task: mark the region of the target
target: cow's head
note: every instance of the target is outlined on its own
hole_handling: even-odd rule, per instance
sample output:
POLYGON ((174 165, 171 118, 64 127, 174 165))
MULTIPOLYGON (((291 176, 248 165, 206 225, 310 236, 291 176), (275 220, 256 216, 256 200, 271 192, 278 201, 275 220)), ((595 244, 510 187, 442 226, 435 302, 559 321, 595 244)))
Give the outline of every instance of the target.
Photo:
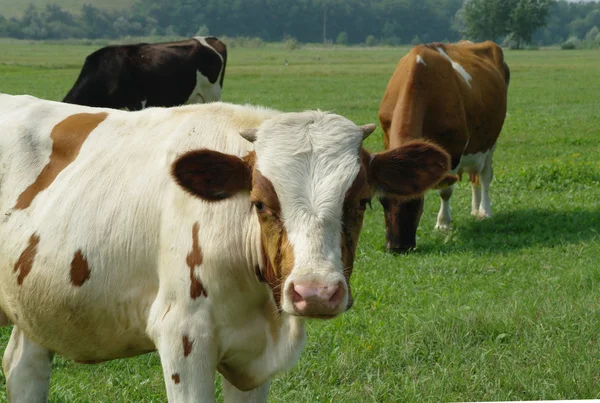
POLYGON ((351 304, 350 277, 364 212, 375 192, 407 197, 421 193, 438 182, 449 167, 449 157, 441 148, 420 140, 386 152, 370 154, 362 148, 361 142, 375 129, 375 125, 357 126, 341 116, 320 112, 284 113, 266 121, 257 129, 241 131, 241 136, 254 143, 255 151, 242 158, 207 150, 197 150, 181 156, 173 165, 173 174, 181 186, 198 197, 214 202, 245 191, 259 221, 263 255, 263 264, 258 274, 271 285, 276 303, 284 312, 298 316, 330 318, 346 310, 351 304))

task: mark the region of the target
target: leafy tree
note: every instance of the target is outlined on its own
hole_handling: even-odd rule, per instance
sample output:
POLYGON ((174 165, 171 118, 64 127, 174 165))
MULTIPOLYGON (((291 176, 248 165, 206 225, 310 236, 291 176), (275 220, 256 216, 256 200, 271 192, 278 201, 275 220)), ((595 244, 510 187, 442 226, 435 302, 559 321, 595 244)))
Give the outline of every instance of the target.
POLYGON ((345 45, 349 44, 348 43, 348 34, 345 32, 340 32, 337 37, 336 40, 336 44, 345 45))
POLYGON ((533 34, 536 30, 545 25, 549 12, 550 3, 554 0, 512 0, 513 6, 510 15, 508 26, 508 31, 511 37, 516 43, 518 49, 522 48, 523 44, 530 42, 533 34))
POLYGON ((494 40, 507 34, 511 7, 516 0, 466 0, 459 15, 463 18, 462 24, 463 34, 468 38, 479 41, 482 40, 494 40))
POLYGON ((454 23, 463 29, 463 34, 470 39, 479 40, 494 40, 507 35, 517 48, 521 48, 523 44, 531 41, 533 33, 546 24, 553 0, 467 0, 464 4, 461 11, 457 13, 456 18, 461 19, 454 23))

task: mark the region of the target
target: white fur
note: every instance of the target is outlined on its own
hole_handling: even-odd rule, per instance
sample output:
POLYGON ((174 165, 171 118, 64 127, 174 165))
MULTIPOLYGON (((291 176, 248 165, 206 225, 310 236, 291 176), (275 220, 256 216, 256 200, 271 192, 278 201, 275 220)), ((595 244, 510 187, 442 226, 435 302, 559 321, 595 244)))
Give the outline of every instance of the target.
POLYGON ((441 48, 437 48, 438 52, 446 58, 451 62, 452 66, 461 76, 469 86, 470 87, 471 86, 470 82, 472 79, 471 75, 458 63, 452 60, 446 52, 441 48))
MULTIPOLYGON (((345 309, 348 295, 343 273, 340 244, 343 199, 359 170, 357 154, 362 138, 362 131, 350 121, 342 117, 321 112, 306 112, 297 114, 287 114, 270 120, 262 126, 255 144, 257 155, 261 155, 257 166, 260 172, 270 179, 281 201, 283 217, 289 240, 294 247, 295 257, 294 268, 283 287, 284 294, 291 293, 291 285, 299 282, 335 286, 341 282, 345 288, 345 295, 339 309, 345 309), (304 124, 304 130, 292 132, 289 128, 304 124), (318 176, 322 177, 318 182, 311 179, 318 176), (288 133, 284 138, 278 133, 288 133), (278 147, 271 147, 276 142, 278 147)), ((291 299, 285 299, 283 309, 290 313, 294 312, 291 299)))
MULTIPOLYGON (((79 360, 104 360, 159 349, 169 401, 214 401, 214 379, 216 367, 224 364, 249 378, 254 391, 242 392, 230 385, 223 386, 232 402, 244 398, 264 401, 271 376, 295 363, 305 341, 304 319, 282 313, 277 337, 273 338, 265 308, 274 306, 270 288, 256 279, 254 267, 261 264, 260 227, 246 193, 217 203, 207 203, 184 192, 171 178, 170 166, 178 156, 192 149, 207 148, 242 157, 254 148, 238 134, 240 130, 259 127, 256 148, 258 169, 273 182, 279 197, 296 260, 291 277, 303 276, 336 283, 341 278, 340 225, 343 196, 358 172, 358 151, 363 132, 345 118, 320 112, 287 114, 264 108, 217 103, 169 108, 149 108, 136 113, 43 101, 32 97, 0 95, 0 324, 15 323, 15 329, 4 358, 5 374, 13 401, 44 399, 50 368, 45 361, 50 351, 79 360), (88 136, 75 160, 24 210, 12 209, 19 195, 34 181, 48 161, 52 148, 51 131, 55 125, 73 114, 106 112, 108 116, 88 136), (190 299, 190 272, 185 259, 192 249, 192 227, 199 222, 199 240, 204 262, 193 272, 202 282, 209 297, 190 299), (18 286, 13 268, 32 234, 40 236, 34 263, 22 286, 18 286), (92 275, 80 288, 70 284, 69 265, 78 248, 84 252, 92 275), (184 335, 193 341, 192 353, 184 359, 182 339, 184 335), (170 379, 176 372, 182 381, 177 385, 170 379)), ((284 311, 291 309, 286 301, 284 311)))
POLYGON ((417 55, 416 60, 418 64, 421 64, 426 66, 426 64, 424 60, 421 56, 422 55, 417 55))

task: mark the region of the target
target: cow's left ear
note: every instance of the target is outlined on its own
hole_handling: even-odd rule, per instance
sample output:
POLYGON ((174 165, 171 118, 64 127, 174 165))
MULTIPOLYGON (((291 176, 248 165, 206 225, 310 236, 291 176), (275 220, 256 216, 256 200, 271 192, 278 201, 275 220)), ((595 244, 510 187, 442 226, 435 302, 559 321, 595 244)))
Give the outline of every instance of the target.
POLYGON ((195 196, 208 201, 217 201, 226 199, 240 192, 251 191, 252 173, 252 156, 248 156, 243 159, 235 156, 204 149, 191 151, 178 158, 172 165, 172 174, 176 182, 185 190, 195 196))
POLYGON ((434 144, 422 141, 413 141, 394 149, 372 155, 369 170, 369 181, 376 187, 379 192, 405 197, 413 197, 421 194, 438 183, 450 169, 450 156, 440 147, 434 144))

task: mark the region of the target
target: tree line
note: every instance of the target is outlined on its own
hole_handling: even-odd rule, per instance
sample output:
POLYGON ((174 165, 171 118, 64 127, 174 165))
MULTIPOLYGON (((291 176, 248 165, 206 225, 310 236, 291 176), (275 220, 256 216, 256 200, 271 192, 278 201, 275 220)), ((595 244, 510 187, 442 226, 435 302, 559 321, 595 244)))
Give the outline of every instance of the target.
POLYGON ((68 38, 111 39, 127 36, 185 36, 204 35, 257 37, 270 42, 289 38, 312 43, 327 41, 344 44, 385 44, 392 45, 438 41, 456 41, 462 38, 477 40, 486 39, 516 43, 518 47, 530 42, 541 45, 547 45, 566 42, 570 37, 588 38, 600 28, 600 2, 574 3, 560 0, 312 0, 137 0, 128 10, 108 11, 86 3, 77 14, 70 13, 53 3, 39 9, 30 4, 21 18, 6 18, 0 14, 0 36, 27 39, 64 39, 68 38))

